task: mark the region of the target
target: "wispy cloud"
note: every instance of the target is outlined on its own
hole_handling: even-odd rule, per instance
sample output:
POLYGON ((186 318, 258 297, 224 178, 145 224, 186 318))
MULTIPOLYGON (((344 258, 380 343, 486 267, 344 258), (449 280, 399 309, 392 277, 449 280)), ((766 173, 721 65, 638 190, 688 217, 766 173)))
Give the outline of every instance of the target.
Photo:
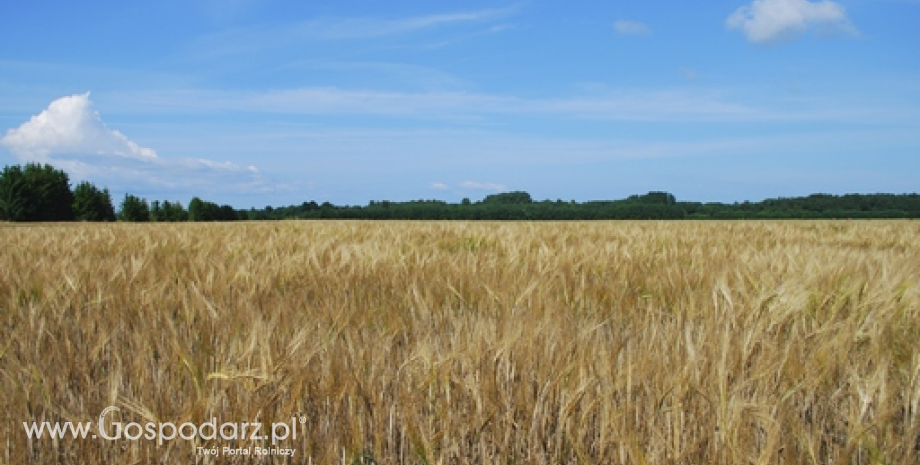
MULTIPOLYGON (((481 182, 468 180, 456 184, 456 189, 467 191, 471 190, 499 192, 507 190, 506 186, 502 184, 490 182, 481 182)), ((447 191, 452 190, 451 186, 446 183, 440 182, 432 182, 430 188, 441 191, 447 191)))
POLYGON ((437 68, 402 62, 374 61, 295 61, 278 67, 270 71, 296 71, 313 73, 318 72, 328 72, 348 74, 358 74, 374 76, 376 81, 381 82, 393 83, 397 86, 410 86, 415 89, 423 89, 439 90, 468 88, 473 86, 471 81, 437 68))
POLYGON ((644 35, 650 33, 650 29, 644 22, 625 20, 617 20, 613 26, 616 33, 623 35, 644 35))
MULTIPOLYGON (((607 91, 588 96, 525 98, 506 95, 451 91, 403 92, 327 87, 305 87, 273 91, 168 91, 107 96, 109 103, 127 108, 141 107, 150 112, 210 113, 217 111, 303 115, 361 115, 449 120, 479 120, 494 115, 526 115, 532 117, 563 118, 583 118, 631 121, 754 121, 783 119, 789 116, 767 108, 727 99, 723 92, 690 91, 677 89, 627 89, 607 91)), ((800 113, 793 118, 801 120, 804 114, 800 113)))
POLYGON ((267 26, 260 26, 232 29, 201 37, 192 47, 193 55, 218 56, 301 44, 312 41, 333 41, 379 39, 385 37, 404 35, 456 25, 491 23, 506 17, 517 11, 519 7, 513 6, 505 8, 487 9, 397 18, 353 17, 322 17, 303 21, 267 26))
MULTIPOLYGON (((791 98, 785 93, 775 98, 754 92, 748 87, 707 88, 682 86, 667 88, 602 88, 579 91, 576 95, 552 97, 522 97, 506 94, 434 90, 425 92, 390 91, 331 87, 309 87, 264 91, 166 90, 159 91, 109 92, 105 98, 106 106, 116 111, 178 115, 206 115, 220 113, 262 114, 285 118, 291 116, 361 116, 391 120, 413 120, 434 124, 451 123, 477 127, 507 120, 511 116, 524 116, 529 123, 538 119, 561 121, 587 120, 639 122, 744 122, 787 123, 816 121, 891 124, 901 125, 916 120, 919 111, 906 103, 902 95, 833 95, 818 89, 791 98)), ((692 80, 695 72, 687 71, 684 77, 692 80)))
POLYGON ((853 34, 858 33, 855 27, 849 22, 844 7, 830 0, 823 0, 819 2, 811 2, 807 0, 755 0, 751 4, 740 7, 726 19, 726 24, 729 29, 740 30, 750 42, 757 44, 775 43, 793 38, 801 33, 813 30, 826 34, 838 33, 853 34))
POLYGON ((493 191, 498 192, 507 190, 506 186, 502 184, 490 182, 483 182, 471 181, 467 180, 462 182, 457 185, 463 189, 478 190, 493 191))
POLYGON ((507 9, 487 9, 475 11, 441 14, 394 19, 362 18, 326 18, 314 20, 296 25, 295 29, 305 37, 330 40, 371 38, 389 35, 402 34, 453 24, 482 22, 497 19, 507 15, 513 10, 507 9))
POLYGON ((118 131, 107 127, 98 112, 93 109, 88 93, 58 98, 43 111, 18 127, 9 130, 0 140, 0 144, 22 162, 36 162, 53 164, 79 179, 90 179, 110 185, 139 189, 154 188, 182 189, 198 186, 211 190, 222 188, 249 191, 260 191, 264 189, 264 181, 255 166, 240 166, 231 162, 221 162, 203 158, 162 158, 151 148, 143 147, 118 131))

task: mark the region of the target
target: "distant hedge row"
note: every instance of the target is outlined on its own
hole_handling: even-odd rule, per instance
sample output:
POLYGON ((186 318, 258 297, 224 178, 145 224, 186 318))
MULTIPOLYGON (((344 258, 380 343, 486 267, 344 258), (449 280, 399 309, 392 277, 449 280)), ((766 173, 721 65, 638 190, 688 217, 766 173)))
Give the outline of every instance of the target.
POLYGON ((506 220, 592 220, 615 219, 763 219, 880 218, 920 218, 920 194, 851 194, 843 195, 815 194, 805 197, 767 199, 763 201, 726 204, 677 201, 674 195, 666 192, 651 192, 614 201, 565 202, 561 200, 534 201, 529 193, 517 191, 490 195, 477 203, 464 198, 458 205, 436 200, 422 200, 406 202, 372 201, 367 206, 339 206, 311 201, 285 207, 243 210, 202 200, 197 197, 192 198, 186 210, 180 202, 152 201, 126 194, 116 215, 109 191, 84 181, 71 190, 68 175, 50 165, 33 164, 6 166, 0 174, 0 221, 156 221, 165 222, 300 219, 506 220))
POLYGON ((677 201, 673 195, 665 192, 652 192, 615 201, 567 202, 556 200, 533 201, 526 192, 513 192, 489 196, 480 202, 471 202, 467 199, 457 205, 433 199, 407 202, 372 201, 366 206, 337 206, 327 203, 319 205, 313 202, 279 208, 254 209, 247 212, 250 219, 320 218, 365 219, 505 220, 587 220, 632 219, 757 219, 886 218, 920 218, 920 194, 851 194, 840 196, 817 194, 805 197, 770 199, 762 201, 727 204, 677 201))

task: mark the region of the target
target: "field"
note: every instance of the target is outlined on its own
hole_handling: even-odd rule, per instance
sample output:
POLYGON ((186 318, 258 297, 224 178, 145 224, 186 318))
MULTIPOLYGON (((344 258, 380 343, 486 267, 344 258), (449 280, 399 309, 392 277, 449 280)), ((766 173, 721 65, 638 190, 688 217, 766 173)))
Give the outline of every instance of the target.
POLYGON ((920 223, 908 221, 495 223, 313 221, 233 224, 142 224, 0 225, 0 326, 0 404, 4 413, 0 461, 10 464, 100 463, 533 464, 917 464, 920 456, 920 223), (296 450, 295 457, 229 455, 222 447, 245 449, 272 441, 237 438, 152 440, 28 437, 22 422, 94 422, 108 405, 120 407, 106 421, 153 423, 295 422, 298 435, 278 442, 296 450))

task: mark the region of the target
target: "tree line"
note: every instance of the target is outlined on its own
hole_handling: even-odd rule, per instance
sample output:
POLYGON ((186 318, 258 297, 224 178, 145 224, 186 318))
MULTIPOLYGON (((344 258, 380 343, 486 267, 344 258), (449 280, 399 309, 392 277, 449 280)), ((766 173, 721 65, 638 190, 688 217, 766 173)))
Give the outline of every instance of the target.
POLYGON ((810 219, 833 218, 920 218, 920 194, 849 194, 845 195, 815 194, 804 197, 776 198, 756 202, 712 203, 680 201, 668 192, 651 192, 618 200, 581 202, 556 200, 535 201, 529 193, 520 191, 492 194, 475 203, 466 197, 459 204, 436 200, 420 200, 405 202, 371 201, 365 206, 339 206, 326 202, 319 204, 314 201, 277 208, 267 206, 261 209, 237 210, 228 205, 220 205, 193 197, 186 208, 179 202, 148 200, 126 193, 116 213, 108 189, 101 189, 86 181, 81 182, 72 190, 66 173, 49 165, 28 164, 24 166, 7 166, 0 174, 0 221, 123 221, 141 222, 214 221, 304 219, 449 220, 594 220, 617 219, 810 219))
POLYGON ((510 192, 491 195, 476 203, 466 199, 458 204, 435 200, 422 200, 406 202, 372 201, 367 206, 337 206, 326 203, 319 205, 313 202, 279 208, 248 211, 250 217, 261 219, 394 219, 481 220, 602 220, 635 219, 795 219, 920 218, 920 194, 849 194, 841 196, 818 194, 802 197, 768 199, 760 202, 724 203, 706 203, 678 200, 668 192, 651 192, 619 200, 582 202, 555 200, 534 201, 527 192, 510 192))
POLYGON ((133 222, 230 221, 248 218, 245 214, 241 216, 233 207, 204 201, 196 197, 192 198, 187 209, 179 202, 161 201, 156 200, 149 202, 143 198, 130 194, 125 195, 116 214, 111 194, 107 188, 101 189, 87 181, 83 181, 71 190, 68 174, 47 164, 30 163, 23 166, 18 165, 6 166, 0 174, 0 220, 29 222, 46 221, 128 221, 133 222))

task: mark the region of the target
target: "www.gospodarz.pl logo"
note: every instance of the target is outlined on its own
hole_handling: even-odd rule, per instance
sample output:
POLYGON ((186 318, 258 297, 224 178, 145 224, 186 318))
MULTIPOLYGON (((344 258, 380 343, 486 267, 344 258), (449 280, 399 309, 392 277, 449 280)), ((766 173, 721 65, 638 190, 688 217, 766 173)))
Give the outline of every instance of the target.
MULTIPOLYGON (((65 439, 69 434, 73 439, 101 438, 109 441, 124 439, 135 441, 142 439, 149 440, 156 440, 158 445, 162 445, 166 441, 177 439, 191 440, 195 439, 212 440, 219 438, 226 440, 243 440, 262 441, 270 439, 272 446, 283 440, 296 440, 298 418, 292 417, 290 422, 274 422, 268 425, 258 422, 226 422, 218 424, 216 416, 201 424, 187 422, 177 425, 171 422, 160 423, 148 422, 144 424, 133 422, 123 424, 119 422, 109 422, 110 427, 114 428, 114 432, 110 434, 105 422, 108 413, 121 411, 118 407, 110 406, 101 411, 98 421, 98 435, 92 433, 92 422, 66 422, 62 423, 40 422, 22 422, 27 436, 31 439, 42 439, 46 430, 50 439, 65 439)), ((256 448, 255 455, 263 451, 267 455, 294 455, 294 449, 256 448)), ((247 449, 233 449, 225 447, 231 453, 247 449)), ((299 422, 304 423, 306 419, 302 417, 299 422)))

